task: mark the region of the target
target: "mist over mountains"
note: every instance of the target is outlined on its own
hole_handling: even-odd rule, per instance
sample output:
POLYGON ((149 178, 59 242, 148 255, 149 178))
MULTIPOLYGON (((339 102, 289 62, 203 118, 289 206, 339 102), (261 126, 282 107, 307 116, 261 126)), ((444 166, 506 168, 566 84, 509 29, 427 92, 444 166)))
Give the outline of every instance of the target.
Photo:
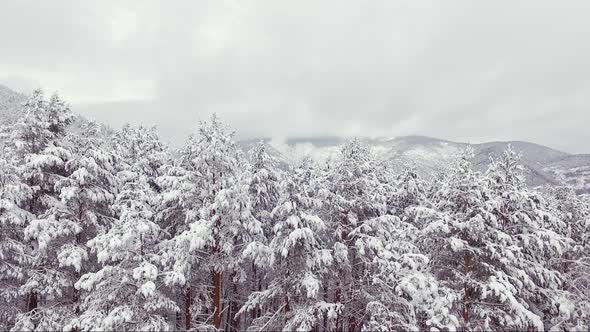
POLYGON ((188 138, 182 148, 174 150, 161 141, 156 127, 126 125, 116 130, 72 113, 70 106, 56 94, 47 98, 40 89, 21 103, 22 96, 4 88, 3 121, 0 127, 0 234, 0 291, 0 330, 22 331, 143 330, 176 331, 420 331, 491 330, 580 331, 589 326, 590 301, 589 276, 590 195, 580 195, 562 183, 572 181, 581 194, 587 190, 587 162, 584 157, 521 141, 471 144, 420 136, 376 137, 310 137, 238 141, 232 128, 215 113, 188 138))
MULTIPOLYGON (((522 162, 525 167, 528 185, 532 187, 548 186, 566 183, 575 188, 578 193, 590 193, 590 154, 572 154, 530 142, 516 141, 490 142, 475 144, 464 143, 423 136, 400 136, 398 137, 363 138, 363 141, 373 148, 374 152, 385 160, 391 161, 394 166, 401 168, 410 166, 415 169, 421 176, 430 177, 434 175, 466 148, 471 147, 474 153, 474 165, 478 171, 483 171, 489 166, 490 157, 497 158, 509 145, 522 154, 522 162)), ((292 138, 281 141, 274 140, 269 138, 262 138, 274 149, 273 154, 280 160, 287 162, 293 159, 309 156, 317 160, 327 160, 336 156, 340 145, 345 142, 347 138, 330 136, 331 137, 306 137, 292 138)), ((247 151, 259 140, 250 140, 239 142, 243 149, 247 151)))
MULTIPOLYGON (((525 167, 528 186, 537 187, 565 184, 572 186, 578 194, 590 193, 590 154, 574 154, 556 150, 546 146, 524 141, 503 141, 472 144, 465 142, 457 142, 425 136, 414 135, 393 137, 361 138, 379 156, 398 168, 412 167, 423 177, 432 177, 464 149, 470 146, 473 150, 475 156, 474 165, 479 172, 489 167, 490 157, 498 157, 510 143, 514 149, 522 154, 522 162, 525 167)), ((306 156, 318 161, 323 161, 333 158, 337 155, 339 148, 348 138, 336 136, 325 136, 321 137, 294 137, 283 139, 265 138, 242 140, 237 143, 246 153, 261 140, 269 143, 270 153, 285 164, 306 156)), ((9 125, 15 122, 23 111, 22 105, 28 96, 0 85, 0 113, 1 125, 9 125)), ((79 115, 73 126, 75 128, 87 120, 79 115)))

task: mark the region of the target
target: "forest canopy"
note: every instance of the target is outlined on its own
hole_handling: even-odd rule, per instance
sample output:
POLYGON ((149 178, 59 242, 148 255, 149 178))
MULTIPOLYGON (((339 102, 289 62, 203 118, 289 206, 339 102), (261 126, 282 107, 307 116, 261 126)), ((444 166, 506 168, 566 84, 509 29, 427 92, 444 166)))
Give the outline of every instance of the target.
POLYGON ((400 171, 378 157, 360 140, 352 139, 342 145, 337 159, 322 164, 306 158, 285 166, 268 153, 268 146, 262 141, 246 154, 236 144, 232 131, 215 115, 203 122, 180 150, 172 150, 159 139, 155 128, 127 126, 115 131, 88 120, 73 131, 74 114, 58 95, 48 97, 36 90, 24 105, 26 110, 14 124, 0 129, 0 330, 31 331, 151 330, 232 331, 368 331, 421 330, 442 331, 587 330, 590 323, 590 204, 565 185, 535 190, 526 186, 518 152, 509 147, 484 173, 472 170, 472 153, 467 149, 433 178, 422 178, 409 166, 400 171))

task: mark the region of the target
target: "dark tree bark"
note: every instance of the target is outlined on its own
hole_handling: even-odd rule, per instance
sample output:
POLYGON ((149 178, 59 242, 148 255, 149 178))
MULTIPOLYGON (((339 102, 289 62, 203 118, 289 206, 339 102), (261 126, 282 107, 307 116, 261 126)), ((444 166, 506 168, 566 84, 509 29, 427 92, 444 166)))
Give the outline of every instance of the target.
POLYGON ((221 286, 222 288, 221 281, 221 272, 214 271, 212 272, 213 294, 213 300, 214 314, 213 319, 215 329, 219 329, 221 325, 221 286))
POLYGON ((192 317, 191 311, 192 297, 192 290, 190 286, 190 285, 186 288, 185 293, 185 327, 186 331, 191 329, 192 317))
POLYGON ((232 326, 232 330, 235 331, 240 331, 240 321, 239 317, 234 317, 237 312, 239 311, 238 294, 238 290, 236 282, 234 280, 235 274, 234 272, 234 277, 233 275, 231 279, 232 285, 232 289, 233 297, 231 297, 230 311, 231 311, 230 321, 232 326))
MULTIPOLYGON (((253 276, 252 291, 256 291, 257 288, 260 288, 255 264, 253 262, 252 265, 252 272, 253 276)), ((251 312, 251 320, 253 321, 257 318, 258 314, 258 312, 257 308, 253 308, 251 312)))
MULTIPOLYGON (((470 317, 469 316, 471 301, 471 291, 465 281, 464 286, 463 312, 462 314, 465 326, 468 326, 470 317)), ((464 275, 467 276, 470 271, 471 267, 471 256, 465 252, 463 256, 464 264, 464 275)))
POLYGON ((28 294, 27 305, 27 312, 31 312, 32 311, 38 307, 38 295, 36 291, 32 291, 28 294))

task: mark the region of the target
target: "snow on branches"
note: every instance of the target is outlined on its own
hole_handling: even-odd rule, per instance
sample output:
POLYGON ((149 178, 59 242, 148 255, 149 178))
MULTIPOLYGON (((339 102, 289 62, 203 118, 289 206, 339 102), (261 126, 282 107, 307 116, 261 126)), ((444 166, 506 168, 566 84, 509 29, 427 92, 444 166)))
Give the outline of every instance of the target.
POLYGON ((585 330, 590 322, 590 204, 572 189, 562 185, 540 192, 527 187, 518 154, 510 146, 484 173, 474 171, 471 151, 466 151, 434 179, 422 178, 413 168, 396 169, 393 161, 380 158, 360 139, 349 140, 327 163, 319 164, 308 158, 292 164, 278 161, 279 153, 262 141, 244 155, 231 130, 215 115, 203 122, 182 148, 173 152, 159 140, 155 128, 127 126, 115 131, 72 115, 67 104, 56 95, 46 99, 41 91, 34 91, 16 125, 0 129, 0 330, 97 330, 358 331, 585 330))

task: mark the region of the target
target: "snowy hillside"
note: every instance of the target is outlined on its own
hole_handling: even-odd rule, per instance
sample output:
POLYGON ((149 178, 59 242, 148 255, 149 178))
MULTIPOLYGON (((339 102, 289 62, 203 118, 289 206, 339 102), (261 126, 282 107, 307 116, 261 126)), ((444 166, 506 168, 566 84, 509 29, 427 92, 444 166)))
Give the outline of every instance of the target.
POLYGON ((22 94, 16 92, 0 84, 0 125, 9 125, 15 122, 18 117, 22 114, 22 105, 26 100, 26 96, 22 94))
MULTIPOLYGON (((0 127, 5 126, 10 126, 16 122, 24 113, 26 110, 23 104, 27 101, 27 95, 14 91, 0 84, 0 127)), ((90 120, 77 114, 74 114, 74 121, 71 125, 71 130, 77 133, 83 130, 90 120)), ((112 129, 103 124, 99 124, 102 134, 113 133, 112 129)))
MULTIPOLYGON (((471 146, 475 155, 474 166, 477 171, 484 171, 490 165, 490 157, 498 158, 509 144, 513 146, 514 150, 522 153, 522 160, 527 178, 528 185, 535 187, 547 185, 554 185, 565 182, 573 186, 579 193, 590 192, 590 155, 574 155, 537 144, 519 141, 493 142, 474 144, 455 142, 423 136, 401 136, 399 137, 362 138, 363 141, 373 148, 374 153, 390 161, 399 168, 411 167, 417 170, 423 176, 430 177, 445 166, 466 147, 471 146)), ((274 148, 273 153, 277 158, 288 162, 308 156, 321 162, 335 158, 338 153, 338 147, 347 139, 342 137, 302 138, 282 140, 263 139, 274 148)), ((240 146, 245 150, 249 149, 251 143, 258 140, 241 141, 240 146)))
POLYGON ((546 166, 544 170, 556 178, 572 186, 580 193, 590 193, 590 154, 581 154, 579 155, 570 155, 565 157, 546 166))
POLYGON ((415 169, 420 173, 424 175, 432 175, 453 160, 455 156, 462 151, 465 146, 463 144, 422 136, 401 136, 403 137, 387 138, 367 139, 366 142, 373 147, 376 154, 386 159, 393 161, 393 164, 399 168, 411 167, 415 169))
POLYGON ((543 170, 552 163, 570 156, 570 154, 552 149, 545 146, 527 142, 517 141, 512 141, 508 142, 492 142, 472 145, 476 154, 474 164, 477 170, 483 171, 488 167, 490 160, 490 156, 497 159, 510 143, 515 151, 522 153, 522 161, 525 168, 525 173, 527 177, 527 183, 531 186, 535 187, 545 185, 554 185, 559 183, 555 176, 543 170))
MULTIPOLYGON (((571 185, 580 193, 590 193, 590 155, 574 155, 537 144, 519 141, 491 142, 470 145, 475 153, 474 168, 479 171, 484 171, 490 163, 490 156, 496 158, 511 144, 515 150, 522 153, 528 184, 533 187, 563 183, 571 185)), ((398 137, 365 138, 360 139, 371 146, 376 155, 390 161, 394 167, 400 169, 412 167, 423 176, 430 177, 446 165, 469 144, 460 142, 455 142, 423 136, 402 136, 398 137)), ((346 137, 324 136, 322 137, 305 137, 278 139, 265 138, 239 141, 238 146, 244 151, 250 151, 260 139, 269 144, 269 154, 280 162, 279 166, 284 168, 288 164, 309 157, 321 163, 337 158, 340 146, 346 142, 346 137)), ((10 126, 24 111, 23 105, 27 96, 0 85, 0 125, 10 126)), ((78 115, 72 126, 72 131, 78 132, 88 120, 78 115)), ((103 132, 111 132, 109 128, 103 126, 103 132)))

